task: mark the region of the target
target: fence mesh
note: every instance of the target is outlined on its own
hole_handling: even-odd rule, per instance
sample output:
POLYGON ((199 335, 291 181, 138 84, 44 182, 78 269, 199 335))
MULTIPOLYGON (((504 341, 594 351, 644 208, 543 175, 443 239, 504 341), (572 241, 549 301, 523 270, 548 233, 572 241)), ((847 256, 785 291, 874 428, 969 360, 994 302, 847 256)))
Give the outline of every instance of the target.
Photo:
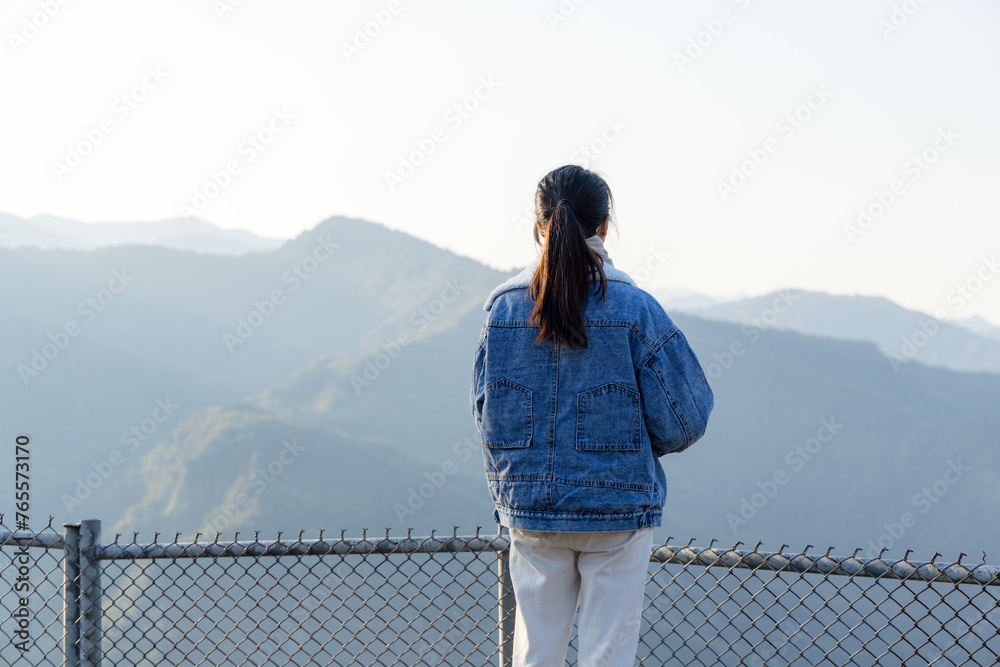
POLYGON ((294 555, 274 557, 129 560, 107 561, 103 575, 114 584, 105 586, 105 658, 114 665, 433 665, 490 664, 496 655, 496 553, 394 554, 371 553, 345 556, 294 555))
MULTIPOLYGON (((99 568, 100 644, 105 665, 501 665, 499 559, 508 546, 503 535, 469 537, 314 539, 194 542, 111 543, 87 551, 99 568)), ((996 665, 1000 654, 1000 583, 995 566, 875 560, 745 550, 688 546, 658 546, 652 553, 638 657, 639 665, 996 665)), ((36 535, 8 532, 0 522, 0 571, 4 587, 0 595, 4 643, 0 665, 64 665, 64 535, 48 527, 36 535), (15 591, 24 544, 30 544, 30 648, 24 653, 15 647, 19 596, 15 591)), ((576 664, 575 635, 570 646, 569 664, 576 664)))
MULTIPOLYGON (((50 524, 36 533, 18 533, 23 538, 16 540, 9 537, 0 541, 0 637, 4 641, 0 648, 0 664, 30 667, 37 665, 63 666, 62 638, 63 634, 62 617, 64 586, 62 535, 50 524), (21 631, 22 612, 27 614, 28 627, 22 635, 17 634, 21 631), (23 652, 14 644, 27 640, 31 649, 23 652), (21 605, 21 599, 27 600, 27 605, 21 605)), ((0 535, 10 534, 0 514, 0 535)))

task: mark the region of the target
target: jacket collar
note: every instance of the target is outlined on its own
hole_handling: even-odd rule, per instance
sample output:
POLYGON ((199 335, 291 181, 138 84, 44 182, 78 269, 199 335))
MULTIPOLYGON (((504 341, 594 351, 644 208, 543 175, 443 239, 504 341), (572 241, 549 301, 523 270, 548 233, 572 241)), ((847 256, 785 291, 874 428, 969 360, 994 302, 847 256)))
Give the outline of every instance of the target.
MULTIPOLYGON (((483 310, 489 311, 497 297, 504 292, 528 287, 540 261, 540 253, 534 260, 519 273, 498 286, 491 292, 483 306, 483 310)), ((622 282, 631 285, 636 285, 633 279, 623 271, 614 267, 599 236, 594 235, 586 239, 588 244, 603 261, 603 268, 606 278, 610 281, 622 282)))

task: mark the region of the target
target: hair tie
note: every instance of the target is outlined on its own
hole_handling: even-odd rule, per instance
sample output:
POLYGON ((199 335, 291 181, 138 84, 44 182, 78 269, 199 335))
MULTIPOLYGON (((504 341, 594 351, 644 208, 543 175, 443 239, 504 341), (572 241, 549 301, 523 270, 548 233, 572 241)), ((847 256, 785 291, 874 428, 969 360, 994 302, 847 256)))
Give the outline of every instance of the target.
POLYGON ((572 208, 572 203, 570 200, 566 199, 561 199, 557 202, 556 206, 557 208, 560 204, 564 204, 564 203, 572 208))

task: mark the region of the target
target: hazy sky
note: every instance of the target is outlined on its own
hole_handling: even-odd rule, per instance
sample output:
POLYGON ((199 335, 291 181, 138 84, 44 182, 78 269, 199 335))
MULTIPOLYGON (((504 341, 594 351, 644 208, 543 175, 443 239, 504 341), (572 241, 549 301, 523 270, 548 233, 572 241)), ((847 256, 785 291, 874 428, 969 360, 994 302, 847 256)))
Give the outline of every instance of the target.
POLYGON ((194 214, 216 225, 289 238, 333 215, 364 216, 504 270, 526 263, 536 253, 528 218, 535 185, 544 172, 573 161, 605 174, 616 198, 618 231, 609 236, 611 258, 649 289, 687 289, 710 294, 758 293, 786 287, 886 296, 908 307, 955 318, 978 313, 1000 325, 1000 226, 997 219, 1000 90, 999 4, 986 0, 844 0, 824 3, 787 0, 721 0, 710 2, 384 0, 369 2, 192 0, 152 3, 121 0, 34 0, 0 4, 0 88, 5 92, 0 129, 0 211, 25 217, 48 214, 95 222, 148 221, 194 214))

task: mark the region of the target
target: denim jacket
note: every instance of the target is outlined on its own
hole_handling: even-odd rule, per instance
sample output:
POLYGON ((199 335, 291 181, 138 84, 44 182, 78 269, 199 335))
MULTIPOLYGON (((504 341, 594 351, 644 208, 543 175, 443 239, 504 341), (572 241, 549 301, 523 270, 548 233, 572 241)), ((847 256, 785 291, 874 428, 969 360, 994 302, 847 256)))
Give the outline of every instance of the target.
POLYGON ((715 400, 701 367, 684 336, 653 297, 635 285, 628 275, 605 262, 607 290, 602 301, 593 289, 583 312, 588 347, 584 349, 534 342, 539 329, 527 323, 533 306, 527 291, 538 260, 493 290, 483 307, 488 313, 476 353, 470 398, 472 412, 482 437, 486 475, 498 524, 525 530, 560 532, 626 531, 661 525, 667 482, 657 457, 686 449, 703 435, 715 400))

